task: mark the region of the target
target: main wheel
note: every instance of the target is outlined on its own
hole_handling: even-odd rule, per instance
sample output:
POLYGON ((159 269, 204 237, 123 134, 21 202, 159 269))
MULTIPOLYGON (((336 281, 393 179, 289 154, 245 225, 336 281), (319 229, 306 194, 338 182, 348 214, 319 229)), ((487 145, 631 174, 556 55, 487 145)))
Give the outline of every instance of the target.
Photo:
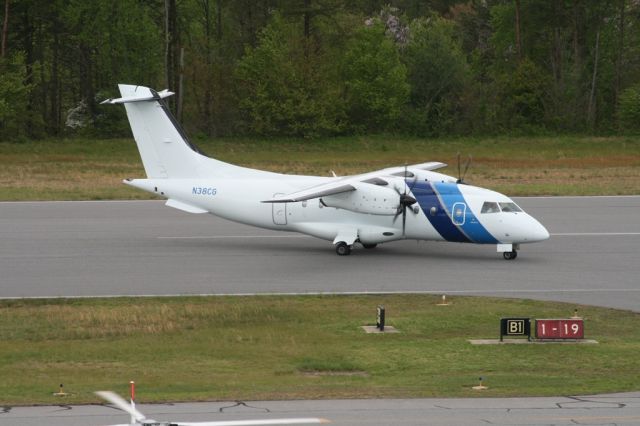
POLYGON ((517 251, 514 250, 510 252, 504 252, 503 255, 504 259, 509 260, 511 260, 516 259, 517 255, 517 251))
POLYGON ((365 243, 362 244, 365 249, 372 249, 378 246, 377 245, 376 243, 370 244, 363 244, 365 243))
POLYGON ((345 256, 350 254, 351 250, 351 247, 345 242, 340 242, 336 244, 336 251, 337 255, 341 256, 345 256))

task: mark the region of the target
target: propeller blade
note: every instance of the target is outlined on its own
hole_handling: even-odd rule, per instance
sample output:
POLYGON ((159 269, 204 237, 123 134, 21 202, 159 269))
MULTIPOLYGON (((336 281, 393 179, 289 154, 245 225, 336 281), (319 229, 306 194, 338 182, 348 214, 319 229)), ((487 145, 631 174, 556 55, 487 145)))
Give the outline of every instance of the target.
POLYGON ((402 231, 403 239, 406 235, 405 231, 406 229, 406 211, 407 207, 406 205, 403 209, 403 220, 402 231))
POLYGON ((144 415, 134 408, 116 393, 109 391, 98 391, 94 393, 109 402, 115 406, 119 409, 131 415, 137 422, 141 422, 147 418, 144 415))
POLYGON ((458 182, 462 181, 461 180, 461 167, 460 156, 460 152, 457 152, 457 159, 458 177, 458 182))
POLYGON ((401 214, 403 209, 402 206, 398 206, 397 211, 397 212, 394 216, 392 222, 394 225, 397 219, 400 215, 401 214))
POLYGON ((171 422, 171 425, 180 426, 242 426, 265 425, 277 425, 300 424, 313 424, 330 423, 329 420, 321 418, 293 418, 289 419, 274 419, 252 420, 228 421, 200 422, 171 422))
POLYGON ((409 187, 409 192, 412 192, 417 182, 417 177, 418 176, 414 175, 414 178, 410 186, 409 187))

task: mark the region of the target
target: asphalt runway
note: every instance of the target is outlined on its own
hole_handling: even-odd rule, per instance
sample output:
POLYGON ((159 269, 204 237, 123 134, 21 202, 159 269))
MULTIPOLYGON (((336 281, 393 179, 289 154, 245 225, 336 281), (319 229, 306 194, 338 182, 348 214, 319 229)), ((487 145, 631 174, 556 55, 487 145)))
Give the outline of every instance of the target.
POLYGON ((638 310, 640 305, 640 197, 560 197, 515 199, 521 206, 544 224, 553 236, 548 241, 522 246, 518 259, 506 262, 494 247, 454 243, 404 241, 385 244, 373 250, 358 249, 346 257, 337 257, 330 243, 301 235, 264 230, 230 222, 210 215, 193 215, 165 207, 161 201, 116 202, 35 202, 0 203, 0 297, 57 297, 121 295, 217 294, 357 292, 431 292, 451 295, 471 294, 544 299, 638 310))
MULTIPOLYGON (((266 231, 226 221, 207 215, 192 215, 168 208, 158 201, 126 202, 102 202, 0 203, 0 298, 136 295, 289 293, 428 292, 453 296, 471 294, 531 298, 640 310, 640 197, 560 197, 556 198, 518 198, 517 202, 545 225, 552 235, 551 240, 523 247, 517 260, 505 262, 492 246, 406 241, 387 244, 372 250, 356 249, 351 256, 338 257, 328 242, 294 234, 266 231)), ((212 403, 139 406, 146 414, 157 419, 193 421, 312 416, 328 417, 337 425, 464 425, 487 424, 512 425, 635 425, 640 424, 640 393, 581 397, 315 401, 250 402, 246 404, 212 403)), ((92 425, 128 422, 128 416, 104 406, 2 407, 0 402, 0 426, 65 425, 92 425)))

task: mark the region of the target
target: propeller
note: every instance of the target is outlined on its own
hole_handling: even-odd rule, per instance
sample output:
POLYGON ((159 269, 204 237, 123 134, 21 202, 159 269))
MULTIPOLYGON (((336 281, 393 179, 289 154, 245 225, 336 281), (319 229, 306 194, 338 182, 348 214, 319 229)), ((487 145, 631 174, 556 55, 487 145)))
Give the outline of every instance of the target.
POLYGON ((408 192, 411 192, 417 181, 417 177, 413 174, 414 179, 410 187, 406 184, 406 178, 408 175, 407 165, 405 165, 404 177, 405 179, 404 192, 400 192, 397 187, 394 187, 399 196, 399 204, 397 208, 397 212, 393 219, 393 224, 402 213, 402 233, 403 237, 405 236, 406 222, 406 210, 418 201, 415 198, 408 194, 408 192))
MULTIPOLYGON (((117 408, 131 415, 132 419, 131 425, 155 425, 188 426, 242 426, 265 425, 313 424, 330 423, 330 421, 320 418, 299 418, 277 419, 238 420, 201 422, 159 422, 148 419, 141 413, 116 393, 109 391, 97 391, 96 394, 112 404, 117 408)), ((129 426, 127 425, 112 425, 115 426, 129 426)))
POLYGON ((465 171, 461 173, 461 169, 460 152, 459 153, 458 151, 457 156, 458 178, 456 183, 461 184, 465 184, 464 179, 472 161, 472 157, 473 156, 469 155, 465 164, 464 170, 465 171))
POLYGON ((107 401, 111 403, 119 409, 131 415, 133 420, 141 424, 146 418, 145 416, 128 403, 121 397, 117 394, 111 391, 98 391, 94 393, 107 401))

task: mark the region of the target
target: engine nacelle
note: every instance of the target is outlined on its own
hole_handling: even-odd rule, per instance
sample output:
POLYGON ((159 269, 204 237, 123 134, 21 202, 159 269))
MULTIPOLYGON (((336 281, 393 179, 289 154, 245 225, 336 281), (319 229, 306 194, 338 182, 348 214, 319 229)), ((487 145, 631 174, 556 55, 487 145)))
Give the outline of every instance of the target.
POLYGON ((399 194, 391 187, 365 183, 354 184, 357 190, 349 192, 320 198, 326 207, 334 207, 361 213, 379 215, 396 215, 399 204, 399 194))

